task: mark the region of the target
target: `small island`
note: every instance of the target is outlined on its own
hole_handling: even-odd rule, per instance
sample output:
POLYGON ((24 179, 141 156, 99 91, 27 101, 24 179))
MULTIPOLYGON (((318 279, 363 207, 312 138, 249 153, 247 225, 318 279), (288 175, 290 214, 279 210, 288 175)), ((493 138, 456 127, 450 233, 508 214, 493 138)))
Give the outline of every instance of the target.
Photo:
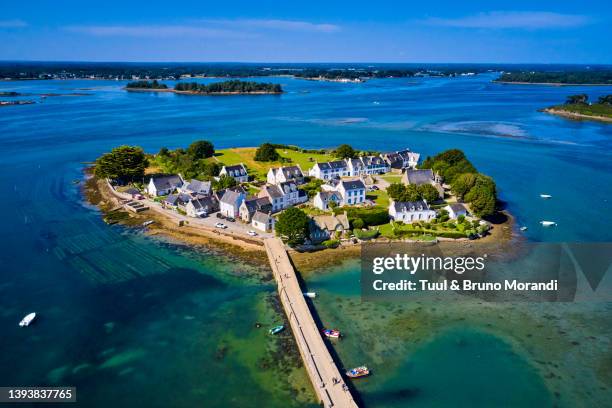
POLYGON ((612 95, 607 95, 599 97, 597 103, 588 103, 588 95, 582 94, 568 96, 565 104, 557 105, 543 109, 544 112, 564 117, 569 119, 582 120, 591 120, 603 122, 612 123, 612 95))
POLYGON ((281 85, 277 84, 248 81, 232 80, 205 84, 194 82, 180 82, 175 85, 173 89, 169 89, 167 85, 154 80, 152 81, 137 81, 128 83, 125 88, 128 91, 170 92, 178 94, 201 95, 253 95, 282 94, 283 92, 281 85))
POLYGON ((501 76, 493 82, 505 84, 519 84, 569 86, 574 85, 612 85, 612 70, 586 70, 584 71, 557 71, 553 72, 533 71, 511 72, 503 72, 501 76))

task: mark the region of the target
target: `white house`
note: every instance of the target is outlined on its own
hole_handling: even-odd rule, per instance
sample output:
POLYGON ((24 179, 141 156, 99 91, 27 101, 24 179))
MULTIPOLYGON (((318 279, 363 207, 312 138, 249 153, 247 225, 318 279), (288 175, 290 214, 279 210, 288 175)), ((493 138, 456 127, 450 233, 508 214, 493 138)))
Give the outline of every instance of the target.
POLYGON ((420 157, 420 153, 413 152, 408 149, 399 151, 385 153, 380 156, 387 162, 387 164, 393 169, 399 170, 411 168, 416 168, 420 157))
POLYGON ((181 187, 184 183, 184 182, 180 175, 168 175, 164 176, 151 177, 146 189, 147 193, 154 197, 167 195, 173 193, 176 189, 181 187))
POLYGON ((223 195, 220 201, 220 212, 227 217, 236 218, 239 214, 239 209, 241 205, 245 198, 245 194, 241 191, 236 191, 228 189, 223 195))
POLYGON ((333 191, 322 191, 317 193, 313 200, 313 203, 316 208, 323 210, 328 210, 331 202, 335 202, 338 206, 342 201, 342 197, 339 192, 333 191))
POLYGON ((313 177, 324 180, 349 176, 350 174, 346 161, 342 160, 338 161, 326 162, 321 163, 317 163, 310 169, 309 174, 312 178, 313 177))
POLYGON ((254 215, 253 213, 251 224, 254 228, 263 232, 270 232, 274 230, 275 219, 271 214, 259 211, 255 211, 254 215))
POLYGON ((267 213, 272 211, 272 205, 268 197, 261 197, 259 198, 248 198, 244 200, 241 204, 239 208, 239 216, 242 221, 246 223, 250 223, 255 212, 259 211, 267 213))
POLYGON ((211 181, 201 181, 193 179, 188 182, 183 184, 179 189, 180 192, 194 196, 205 195, 209 195, 211 192, 211 181))
POLYGON ((463 204, 459 203, 452 203, 443 208, 448 212, 450 218, 455 219, 462 215, 464 216, 464 217, 468 215, 468 212, 466 208, 463 204))
POLYGON ((267 183, 272 184, 278 184, 288 182, 293 182, 299 185, 304 183, 304 175, 299 165, 294 166, 287 166, 276 168, 270 168, 267 174, 267 183))
POLYGON ((430 221, 436 217, 435 211, 430 209, 430 208, 425 200, 420 200, 413 202, 405 202, 391 201, 389 208, 389 214, 392 219, 396 221, 401 221, 405 223, 411 223, 417 221, 430 221))
POLYGON ((270 201, 272 205, 272 211, 276 212, 281 210, 307 201, 308 197, 304 191, 297 188, 297 184, 294 182, 284 182, 277 184, 268 184, 263 187, 258 194, 258 197, 267 197, 270 201))
POLYGON ((339 182, 336 191, 340 193, 342 200, 341 205, 351 205, 360 204, 365 202, 365 197, 366 187, 362 180, 357 179, 355 180, 343 180, 339 182))
POLYGON ((346 159, 347 166, 349 170, 349 175, 355 177, 376 174, 383 174, 390 171, 390 167, 388 163, 379 156, 365 156, 352 159, 346 159))
POLYGON ((231 166, 223 166, 219 174, 219 176, 227 175, 234 178, 238 183, 243 183, 248 181, 248 173, 246 168, 241 162, 240 164, 231 166))
POLYGON ((205 196, 203 197, 193 198, 185 205, 185 209, 187 216, 199 218, 200 217, 205 217, 219 210, 219 203, 214 197, 210 196, 205 196))

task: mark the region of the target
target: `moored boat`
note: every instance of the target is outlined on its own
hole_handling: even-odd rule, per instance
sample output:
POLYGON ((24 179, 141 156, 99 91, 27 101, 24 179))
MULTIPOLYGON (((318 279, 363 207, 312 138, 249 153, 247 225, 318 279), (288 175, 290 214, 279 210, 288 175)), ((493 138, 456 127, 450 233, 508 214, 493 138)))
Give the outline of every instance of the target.
POLYGON ((540 194, 540 197, 544 199, 548 199, 552 198, 552 195, 546 194, 540 194))
POLYGON ((361 367, 356 367, 346 372, 347 377, 352 378, 358 378, 367 376, 370 374, 370 370, 365 366, 359 366, 361 367))
POLYGON ((303 293, 304 296, 308 298, 316 298, 316 292, 307 292, 303 293))
POLYGON ((323 332, 324 335, 329 338, 340 338, 341 336, 341 334, 339 330, 331 329, 324 329, 323 332))
POLYGON ((557 224, 556 222, 550 221, 540 221, 540 224, 545 227, 554 226, 558 225, 557 224))
POLYGON ((35 314, 34 312, 27 315, 20 321, 19 326, 24 327, 25 327, 29 326, 36 316, 36 312, 35 314))
POLYGON ((277 334, 284 330, 284 326, 283 325, 279 325, 274 327, 269 330, 269 333, 273 335, 277 334))
POLYGON ((522 231, 525 231, 529 228, 525 226, 521 226, 523 227, 520 227, 521 232, 522 231))
POLYGON ((143 222, 142 226, 145 227, 146 227, 154 223, 154 221, 153 220, 150 220, 143 222))

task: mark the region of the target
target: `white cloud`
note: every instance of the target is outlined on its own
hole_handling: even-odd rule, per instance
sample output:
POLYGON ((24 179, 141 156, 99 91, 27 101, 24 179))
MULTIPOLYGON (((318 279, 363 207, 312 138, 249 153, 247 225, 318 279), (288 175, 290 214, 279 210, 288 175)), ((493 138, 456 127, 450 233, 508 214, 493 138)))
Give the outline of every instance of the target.
POLYGON ((112 36, 135 37, 152 37, 156 38, 165 37, 197 37, 220 38, 241 38, 252 37, 251 35, 231 30, 202 27, 194 25, 138 25, 134 26, 120 25, 78 25, 64 27, 68 31, 96 36, 112 36))
POLYGON ((29 26, 26 22, 18 19, 13 19, 15 20, 0 20, 0 28, 21 28, 29 26))
POLYGON ((464 28, 501 29, 540 29, 563 28, 570 28, 583 26, 590 23, 592 19, 587 16, 575 14, 563 14, 551 12, 532 12, 510 11, 493 11, 491 12, 481 13, 474 15, 456 18, 430 18, 423 21, 429 25, 449 27, 464 28))
POLYGON ((327 23, 314 23, 305 21, 274 19, 238 19, 234 20, 205 20, 210 23, 224 25, 229 25, 235 28, 258 28, 274 30, 293 31, 326 32, 326 33, 339 31, 340 27, 336 25, 327 23))

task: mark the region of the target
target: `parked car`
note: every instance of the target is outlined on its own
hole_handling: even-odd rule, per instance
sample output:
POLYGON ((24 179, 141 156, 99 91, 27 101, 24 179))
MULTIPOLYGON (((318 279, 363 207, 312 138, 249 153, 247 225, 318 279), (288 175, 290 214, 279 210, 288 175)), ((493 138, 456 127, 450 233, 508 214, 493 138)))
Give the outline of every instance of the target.
POLYGON ((235 222, 235 218, 231 217, 226 217, 225 219, 230 222, 235 222))
POLYGON ((218 212, 216 215, 217 218, 221 219, 225 219, 224 215, 222 213, 218 212))
POLYGON ((216 229, 217 228, 225 229, 228 227, 224 224, 219 222, 215 224, 216 229))
POLYGON ((376 191, 379 190, 379 187, 375 185, 371 187, 371 189, 376 191))
POLYGON ((254 236, 253 237, 258 235, 255 231, 251 230, 250 230, 246 233, 250 236, 254 236))

